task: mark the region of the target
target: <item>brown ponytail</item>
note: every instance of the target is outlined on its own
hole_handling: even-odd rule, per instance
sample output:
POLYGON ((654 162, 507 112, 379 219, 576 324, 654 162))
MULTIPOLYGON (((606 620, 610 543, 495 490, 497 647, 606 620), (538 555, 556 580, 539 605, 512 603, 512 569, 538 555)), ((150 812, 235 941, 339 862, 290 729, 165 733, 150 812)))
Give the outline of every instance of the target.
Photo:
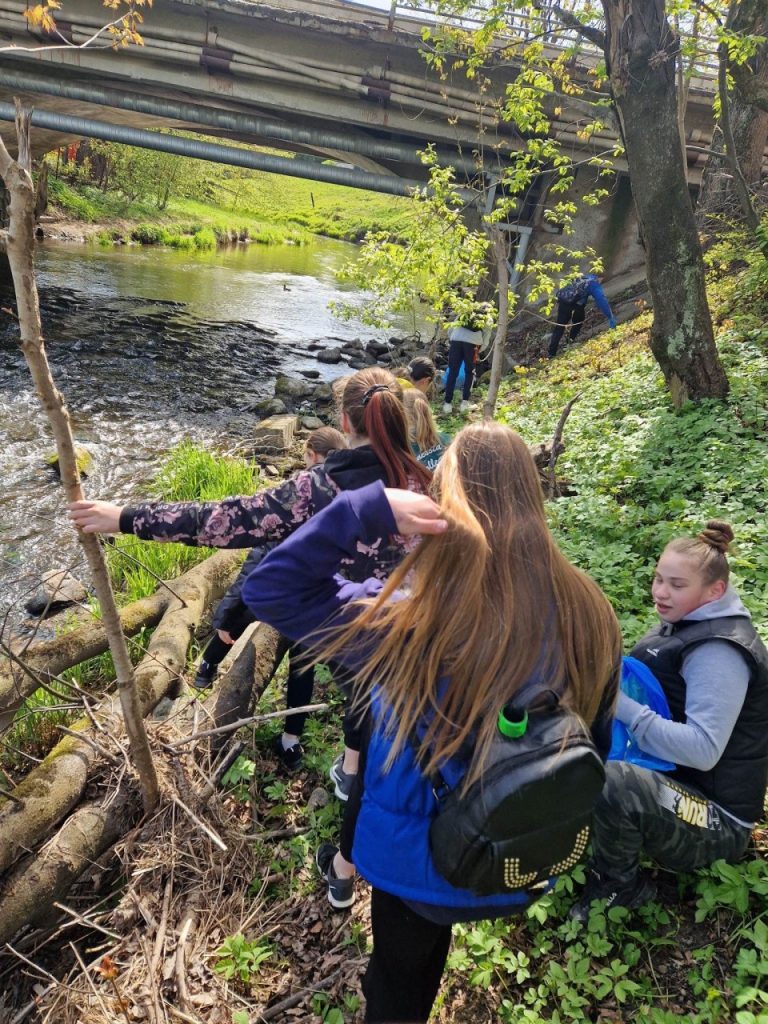
POLYGON ((406 488, 415 480, 426 492, 431 484, 431 473, 413 456, 409 444, 402 389, 392 374, 380 368, 370 368, 354 374, 347 382, 341 399, 341 409, 346 414, 355 433, 366 437, 386 472, 387 486, 406 488))

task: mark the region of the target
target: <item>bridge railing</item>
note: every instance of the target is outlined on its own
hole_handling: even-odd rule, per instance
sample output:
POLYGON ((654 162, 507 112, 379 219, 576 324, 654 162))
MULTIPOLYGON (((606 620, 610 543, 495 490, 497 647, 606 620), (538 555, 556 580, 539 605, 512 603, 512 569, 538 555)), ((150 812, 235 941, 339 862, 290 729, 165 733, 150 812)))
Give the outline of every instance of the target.
MULTIPOLYGON (((453 5, 435 0, 342 0, 334 6, 388 12, 389 27, 410 27, 417 23, 426 27, 446 25, 470 32, 479 29, 486 21, 493 4, 490 0, 476 0, 471 4, 457 3, 453 5)), ((571 50, 599 59, 602 55, 600 48, 586 39, 576 30, 564 27, 548 1, 543 0, 537 13, 518 10, 511 3, 501 17, 503 27, 497 36, 502 47, 518 41, 525 43, 538 40, 556 49, 571 50)), ((692 16, 683 16, 676 27, 680 34, 686 66, 693 50, 693 67, 697 76, 708 77, 717 74, 717 39, 711 31, 702 31, 692 16)), ((563 0, 557 6, 601 31, 605 29, 601 12, 588 0, 563 0)))

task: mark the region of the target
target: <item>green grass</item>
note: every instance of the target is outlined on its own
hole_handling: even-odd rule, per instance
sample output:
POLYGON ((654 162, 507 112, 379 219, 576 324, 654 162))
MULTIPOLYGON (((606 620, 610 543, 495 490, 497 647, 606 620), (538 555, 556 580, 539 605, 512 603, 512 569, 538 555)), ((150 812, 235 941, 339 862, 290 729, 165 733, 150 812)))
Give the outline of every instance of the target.
MULTIPOLYGON (((156 478, 153 490, 160 499, 166 501, 209 501, 235 495, 255 493, 262 483, 256 465, 241 458, 223 457, 185 440, 170 452, 156 478)), ((107 550, 111 577, 121 603, 129 603, 151 594, 157 589, 158 579, 169 580, 181 574, 210 555, 210 550, 173 543, 163 544, 142 540, 130 535, 119 535, 107 550)))
MULTIPOLYGON (((357 189, 260 172, 234 173, 232 168, 217 168, 211 172, 210 202, 191 199, 173 199, 161 213, 152 202, 140 201, 129 202, 116 193, 103 191, 86 183, 72 184, 52 175, 49 184, 49 199, 68 217, 90 223, 124 222, 137 225, 142 236, 134 239, 145 244, 183 245, 177 240, 209 229, 219 242, 250 239, 260 244, 308 244, 314 234, 355 241, 360 240, 368 230, 401 230, 410 214, 409 200, 357 189)), ((97 235, 98 244, 107 245, 114 236, 114 230, 97 235)), ((125 238, 134 234, 128 226, 125 238)))

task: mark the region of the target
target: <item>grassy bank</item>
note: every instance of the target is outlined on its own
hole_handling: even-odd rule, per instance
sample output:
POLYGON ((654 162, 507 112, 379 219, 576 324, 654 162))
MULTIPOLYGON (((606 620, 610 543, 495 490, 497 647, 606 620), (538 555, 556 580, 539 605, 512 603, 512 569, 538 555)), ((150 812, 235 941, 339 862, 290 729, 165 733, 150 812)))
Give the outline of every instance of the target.
POLYGON ((192 199, 173 198, 162 212, 155 203, 141 200, 130 202, 117 192, 105 192, 91 184, 52 177, 49 186, 50 202, 61 215, 85 225, 85 233, 92 234, 104 245, 120 240, 151 244, 168 244, 180 247, 207 247, 201 240, 212 232, 218 242, 248 240, 263 244, 307 244, 315 234, 357 242, 370 230, 400 230, 409 215, 408 200, 340 186, 266 173, 253 172, 238 182, 237 192, 228 187, 213 189, 213 198, 205 202, 192 199), (153 238, 151 229, 163 233, 153 238), (195 242, 199 232, 209 232, 195 242))
MULTIPOLYGON (((723 518, 733 523, 738 549, 731 561, 733 579, 763 636, 768 638, 768 546, 765 541, 768 398, 767 262, 753 253, 750 268, 736 276, 728 271, 710 286, 710 300, 718 328, 718 345, 732 386, 728 400, 673 411, 659 370, 648 349, 649 315, 564 353, 559 359, 518 373, 503 391, 498 416, 532 442, 551 438, 561 410, 576 393, 582 393, 565 427, 566 450, 558 462, 558 475, 569 479, 575 495, 548 503, 549 520, 564 551, 600 583, 616 609, 629 646, 656 620, 649 601, 652 566, 671 534, 697 532, 708 517, 723 518)), ((448 984, 442 996, 441 1021, 498 1021, 502 1024, 674 1024, 768 1024, 767 946, 768 875, 766 831, 759 829, 753 857, 736 866, 721 864, 687 877, 658 872, 659 899, 633 915, 621 908, 594 913, 587 927, 566 918, 575 883, 583 881, 583 867, 561 879, 555 892, 534 905, 527 917, 518 922, 456 927, 448 984)))

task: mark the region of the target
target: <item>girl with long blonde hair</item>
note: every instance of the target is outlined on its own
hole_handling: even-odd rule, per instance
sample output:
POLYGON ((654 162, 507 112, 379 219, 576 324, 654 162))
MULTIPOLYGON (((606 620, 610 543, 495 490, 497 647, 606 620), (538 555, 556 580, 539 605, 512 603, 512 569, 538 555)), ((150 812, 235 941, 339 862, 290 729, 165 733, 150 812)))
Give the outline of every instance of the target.
POLYGON ((422 393, 413 388, 404 392, 403 400, 407 418, 411 447, 418 460, 433 472, 451 439, 449 435, 439 432, 429 402, 422 393))
POLYGON ((374 950, 364 981, 367 1021, 426 1021, 438 989, 450 941, 451 922, 507 915, 520 910, 530 899, 518 893, 482 897, 450 885, 434 868, 427 835, 437 805, 429 775, 433 768, 458 770, 464 786, 481 777, 501 708, 533 680, 544 680, 591 728, 599 752, 607 754, 621 643, 616 617, 598 587, 564 558, 547 528, 539 477, 524 441, 505 426, 489 423, 464 428, 450 445, 434 476, 434 499, 373 485, 344 495, 268 557, 245 584, 244 599, 255 614, 293 638, 311 638, 320 657, 342 660, 354 674, 357 702, 368 710, 360 775, 346 810, 340 849, 324 844, 316 856, 334 908, 349 906, 354 898, 354 868, 371 883, 374 950), (381 534, 423 534, 424 539, 385 583, 346 584, 335 574, 351 553, 381 534))

